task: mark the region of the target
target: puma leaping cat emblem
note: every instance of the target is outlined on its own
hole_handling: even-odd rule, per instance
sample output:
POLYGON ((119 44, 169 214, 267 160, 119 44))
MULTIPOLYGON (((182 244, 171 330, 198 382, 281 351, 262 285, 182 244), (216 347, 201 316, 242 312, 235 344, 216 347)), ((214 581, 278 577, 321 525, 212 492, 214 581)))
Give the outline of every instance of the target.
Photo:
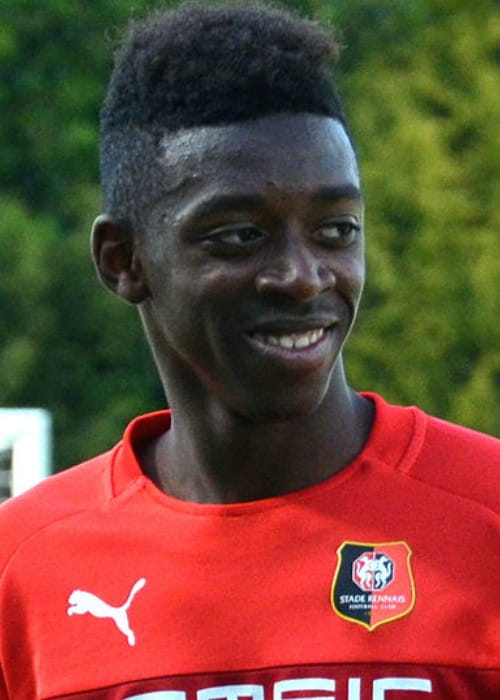
POLYGON ((130 627, 128 617, 128 610, 136 594, 146 585, 146 578, 140 578, 132 587, 128 597, 124 604, 118 607, 112 606, 102 600, 92 593, 80 590, 74 590, 71 594, 68 599, 69 606, 67 612, 69 616, 76 614, 81 615, 88 613, 97 618, 109 618, 114 621, 119 631, 123 633, 127 638, 129 645, 135 646, 135 635, 130 627))

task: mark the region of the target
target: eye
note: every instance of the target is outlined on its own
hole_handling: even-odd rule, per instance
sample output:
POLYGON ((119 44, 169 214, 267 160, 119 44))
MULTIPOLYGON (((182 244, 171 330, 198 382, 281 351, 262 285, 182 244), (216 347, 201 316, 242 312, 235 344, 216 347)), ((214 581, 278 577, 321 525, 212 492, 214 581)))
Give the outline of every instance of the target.
POLYGON ((203 248, 215 255, 235 255, 248 253, 255 247, 265 238, 265 234, 253 226, 249 225, 244 225, 238 226, 230 225, 210 232, 203 237, 201 243, 203 248))
POLYGON ((323 243, 332 247, 342 248, 351 245, 356 239, 361 229, 359 225, 352 221, 343 221, 333 220, 324 222, 314 231, 314 237, 319 243, 323 243))

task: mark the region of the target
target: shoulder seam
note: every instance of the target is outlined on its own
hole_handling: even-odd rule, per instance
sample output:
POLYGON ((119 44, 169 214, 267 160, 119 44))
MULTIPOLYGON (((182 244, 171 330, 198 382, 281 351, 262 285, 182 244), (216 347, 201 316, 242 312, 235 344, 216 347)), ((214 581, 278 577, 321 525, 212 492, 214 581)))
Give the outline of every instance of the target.
POLYGON ((0 586, 7 570, 14 557, 15 557, 21 547, 29 542, 33 538, 40 534, 44 530, 64 520, 79 516, 83 513, 99 510, 99 508, 94 507, 90 508, 82 508, 76 511, 62 515, 53 519, 48 522, 46 522, 35 530, 31 532, 16 545, 14 549, 4 563, 4 565, 0 573, 0 586))
POLYGON ((447 489, 440 485, 438 485, 421 478, 410 472, 403 472, 404 476, 428 487, 439 491, 445 493, 458 499, 474 505, 484 510, 498 519, 500 516, 500 512, 495 511, 489 506, 477 500, 451 490, 447 489))

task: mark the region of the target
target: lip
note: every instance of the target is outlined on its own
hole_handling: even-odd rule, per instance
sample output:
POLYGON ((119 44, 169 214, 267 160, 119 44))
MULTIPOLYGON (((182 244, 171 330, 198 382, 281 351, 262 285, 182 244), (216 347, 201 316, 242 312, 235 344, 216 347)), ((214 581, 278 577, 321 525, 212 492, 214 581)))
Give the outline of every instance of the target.
POLYGON ((340 320, 335 316, 308 316, 303 318, 295 317, 280 316, 280 317, 261 319, 250 328, 248 334, 273 335, 296 334, 305 333, 321 329, 327 330, 337 324, 340 320))
POLYGON ((284 369, 304 373, 308 373, 323 367, 331 356, 332 340, 337 324, 330 320, 328 325, 308 322, 299 325, 286 323, 261 326, 259 323, 259 330, 247 333, 246 337, 252 348, 267 360, 278 364, 284 369), (273 339, 282 336, 313 334, 322 331, 316 341, 303 347, 287 347, 275 342, 266 342, 266 337, 273 339), (264 332, 264 327, 269 329, 264 332))

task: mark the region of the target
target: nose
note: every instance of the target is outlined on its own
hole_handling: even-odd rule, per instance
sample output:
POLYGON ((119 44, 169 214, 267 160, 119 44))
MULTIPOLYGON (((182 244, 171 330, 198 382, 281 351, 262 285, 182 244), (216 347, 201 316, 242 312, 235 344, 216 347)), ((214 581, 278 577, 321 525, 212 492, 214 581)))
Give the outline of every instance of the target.
POLYGON ((274 255, 262 268, 257 274, 255 283, 258 292, 264 294, 281 294, 300 301, 306 301, 312 299, 329 288, 335 286, 336 281, 334 272, 315 252, 309 249, 305 241, 292 242, 288 241, 283 251, 274 255))

